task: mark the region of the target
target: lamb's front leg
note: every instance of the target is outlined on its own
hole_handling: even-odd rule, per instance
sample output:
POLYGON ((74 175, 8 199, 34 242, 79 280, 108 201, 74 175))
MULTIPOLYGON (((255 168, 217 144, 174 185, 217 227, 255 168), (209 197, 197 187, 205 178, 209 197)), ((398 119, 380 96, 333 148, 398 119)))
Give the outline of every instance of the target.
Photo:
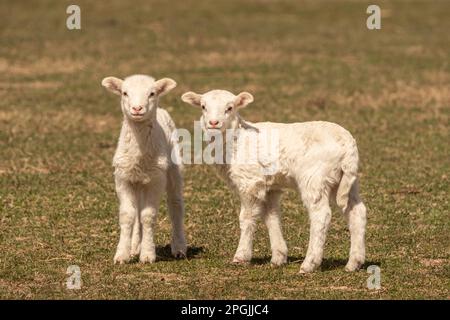
POLYGON ((141 263, 153 263, 156 259, 156 253, 154 241, 154 230, 162 192, 160 185, 156 182, 155 184, 142 186, 140 219, 142 231, 140 252, 139 259, 141 263))
POLYGON ((250 262, 252 257, 253 241, 254 231, 255 233, 257 219, 260 217, 263 211, 263 201, 254 198, 241 197, 240 225, 241 232, 239 244, 233 260, 234 263, 243 263, 250 262))
POLYGON ((120 264, 128 262, 131 257, 131 237, 134 223, 137 218, 138 212, 138 198, 136 192, 133 187, 129 182, 116 178, 115 182, 116 184, 116 190, 119 201, 119 213, 120 233, 120 237, 115 256, 114 257, 114 263, 118 263, 120 264))
POLYGON ((288 249, 285 241, 282 234, 280 216, 280 211, 279 204, 281 193, 279 192, 269 192, 267 196, 267 200, 265 206, 264 221, 268 229, 270 240, 272 252, 272 256, 271 263, 274 265, 279 266, 287 262, 288 254, 288 249))

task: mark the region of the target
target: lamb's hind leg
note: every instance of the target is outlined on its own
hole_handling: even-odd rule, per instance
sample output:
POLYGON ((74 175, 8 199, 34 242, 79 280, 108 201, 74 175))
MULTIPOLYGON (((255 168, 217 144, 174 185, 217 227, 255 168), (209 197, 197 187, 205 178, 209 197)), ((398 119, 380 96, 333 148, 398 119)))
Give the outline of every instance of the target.
POLYGON ((241 263, 250 262, 252 257, 253 243, 253 238, 256 227, 256 223, 259 216, 260 217, 263 212, 264 208, 264 203, 260 200, 256 198, 248 197, 241 197, 240 225, 241 233, 238 247, 233 260, 234 263, 241 263))
POLYGON ((366 218, 366 207, 359 197, 358 182, 356 181, 352 187, 349 196, 348 204, 344 212, 350 232, 351 238, 351 245, 350 249, 349 260, 345 268, 346 271, 354 271, 359 269, 364 264, 365 258, 365 240, 366 218))
POLYGON ((265 211, 263 217, 265 223, 268 229, 270 239, 272 254, 271 264, 279 266, 278 265, 286 264, 287 260, 288 249, 284 239, 282 233, 280 218, 280 211, 279 204, 281 192, 276 192, 272 191, 267 194, 267 198, 265 206, 265 211))
POLYGON ((172 231, 171 252, 174 257, 185 257, 187 248, 186 243, 183 221, 185 213, 184 201, 182 192, 183 182, 178 166, 172 166, 168 172, 167 192, 168 196, 168 208, 169 214, 172 224, 172 231))

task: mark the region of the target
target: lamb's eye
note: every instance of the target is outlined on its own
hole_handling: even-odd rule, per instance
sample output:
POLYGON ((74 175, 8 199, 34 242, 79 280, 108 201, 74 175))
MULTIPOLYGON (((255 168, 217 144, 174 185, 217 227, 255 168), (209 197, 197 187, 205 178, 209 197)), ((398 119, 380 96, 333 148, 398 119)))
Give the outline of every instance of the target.
POLYGON ((233 108, 231 106, 227 108, 226 111, 227 112, 231 112, 233 108))
POLYGON ((155 94, 156 93, 152 92, 149 94, 149 97, 153 97, 155 94))
POLYGON ((124 97, 125 96, 128 96, 127 92, 123 92, 124 97))
POLYGON ((202 105, 202 109, 206 111, 206 109, 205 105, 202 105))

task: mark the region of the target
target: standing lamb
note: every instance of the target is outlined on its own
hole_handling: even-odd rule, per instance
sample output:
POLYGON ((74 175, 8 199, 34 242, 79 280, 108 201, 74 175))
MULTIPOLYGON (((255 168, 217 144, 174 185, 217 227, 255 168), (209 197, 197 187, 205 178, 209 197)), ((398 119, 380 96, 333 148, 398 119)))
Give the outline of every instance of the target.
POLYGON ((310 236, 308 249, 300 270, 301 273, 312 272, 321 265, 326 235, 331 219, 330 199, 336 202, 343 212, 348 222, 351 238, 350 258, 345 268, 348 271, 355 271, 363 265, 365 258, 365 241, 366 209, 359 196, 357 176, 358 164, 358 152, 355 140, 348 131, 336 124, 319 121, 287 124, 266 122, 252 123, 244 121, 239 115, 239 110, 253 101, 253 96, 246 92, 235 95, 225 90, 212 90, 202 95, 189 91, 182 96, 183 101, 202 109, 201 125, 206 133, 228 135, 237 138, 232 149, 235 154, 245 154, 249 145, 262 145, 263 131, 274 130, 278 137, 278 153, 272 161, 261 159, 251 163, 222 161, 226 164, 216 164, 217 169, 225 179, 238 193, 241 199, 240 222, 241 236, 233 262, 250 262, 252 255, 252 244, 257 218, 262 217, 268 229, 271 244, 273 265, 280 265, 287 262, 287 247, 281 231, 279 202, 282 188, 287 187, 299 190, 304 204, 308 210, 310 223, 310 236), (267 167, 275 167, 271 172, 267 167), (249 144, 243 143, 250 140, 249 144))
POLYGON ((168 209, 172 224, 172 232, 171 251, 174 256, 179 257, 186 255, 186 246, 183 223, 184 213, 184 205, 182 193, 182 184, 181 167, 171 160, 171 153, 175 146, 171 138, 172 133, 176 129, 174 123, 168 113, 159 107, 159 98, 174 88, 177 84, 174 80, 166 78, 155 81, 152 77, 141 75, 133 75, 123 80, 113 77, 103 78, 102 85, 112 92, 121 96, 121 106, 124 117, 118 144, 113 161, 116 190, 120 204, 119 208, 120 238, 116 253, 113 261, 120 264, 128 262, 134 256, 138 256, 141 263, 151 263, 155 261, 156 257, 154 241, 154 227, 162 195, 166 189, 168 200, 168 209))

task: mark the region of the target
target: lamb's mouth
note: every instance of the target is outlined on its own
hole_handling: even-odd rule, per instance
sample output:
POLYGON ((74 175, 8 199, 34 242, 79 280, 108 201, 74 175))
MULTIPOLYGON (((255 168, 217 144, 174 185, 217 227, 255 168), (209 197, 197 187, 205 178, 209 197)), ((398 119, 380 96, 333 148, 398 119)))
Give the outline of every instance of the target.
POLYGON ((131 113, 131 116, 134 118, 141 118, 145 115, 143 114, 135 114, 131 113))
POLYGON ((221 132, 221 127, 207 127, 207 131, 217 133, 221 132))

